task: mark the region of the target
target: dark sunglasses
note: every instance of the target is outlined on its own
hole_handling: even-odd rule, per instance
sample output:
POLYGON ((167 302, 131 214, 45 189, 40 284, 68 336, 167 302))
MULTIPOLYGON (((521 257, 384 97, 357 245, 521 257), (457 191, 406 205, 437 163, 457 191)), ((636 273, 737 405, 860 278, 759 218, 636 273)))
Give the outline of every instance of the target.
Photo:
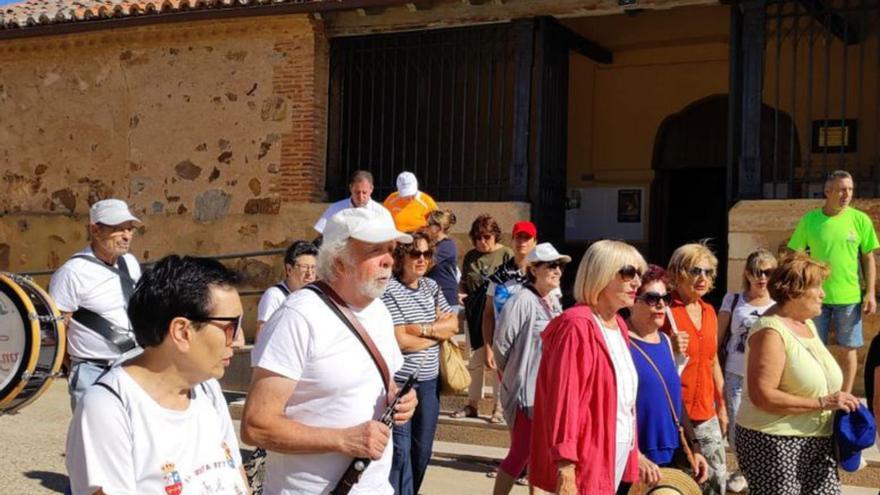
POLYGON ((760 278, 763 276, 769 278, 773 275, 774 269, 766 269, 764 270, 756 270, 752 272, 752 275, 756 278, 760 278))
POLYGON ((242 327, 241 322, 242 324, 243 315, 238 315, 240 316, 228 317, 213 316, 202 318, 187 318, 193 322, 208 323, 215 321, 231 322, 222 328, 226 335, 226 345, 232 345, 242 327))
POLYGON ((638 277, 641 279, 642 273, 639 269, 631 265, 626 265, 618 270, 618 273, 624 282, 628 282, 638 277))
POLYGON ((495 234, 480 234, 482 235, 477 235, 474 240, 480 240, 487 241, 492 239, 495 238, 495 234))
POLYGON ((430 260, 433 256, 433 250, 417 251, 419 250, 411 250, 407 252, 407 253, 410 258, 414 259, 418 259, 422 257, 427 260, 430 260))
POLYGON ((688 270, 688 274, 693 277, 697 277, 701 275, 707 278, 711 279, 715 277, 715 269, 709 268, 693 267, 688 270))
POLYGON ((551 262, 542 262, 541 265, 546 267, 549 269, 557 269, 557 268, 561 270, 565 268, 566 263, 559 261, 553 261, 551 262))
POLYGON ((668 306, 671 302, 672 296, 668 293, 662 294, 655 292, 646 292, 636 297, 636 299, 644 302, 650 306, 658 306, 661 301, 668 306))

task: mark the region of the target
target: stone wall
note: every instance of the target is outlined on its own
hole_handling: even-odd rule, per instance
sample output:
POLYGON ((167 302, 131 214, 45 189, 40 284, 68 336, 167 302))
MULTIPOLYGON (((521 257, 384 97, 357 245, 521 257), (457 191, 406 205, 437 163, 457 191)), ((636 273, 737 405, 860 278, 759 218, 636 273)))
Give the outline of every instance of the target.
MULTIPOLYGON (((809 210, 821 206, 823 202, 819 200, 761 200, 738 202, 731 210, 729 216, 729 267, 727 285, 729 291, 739 290, 741 285, 741 276, 748 254, 756 248, 762 247, 778 254, 783 254, 788 241, 801 216, 809 210)), ((866 212, 873 220, 875 227, 880 224, 880 200, 872 199, 857 199, 852 202, 854 207, 866 212)), ((880 315, 864 317, 863 324, 865 342, 869 343, 873 337, 880 333, 880 315)), ((868 347, 866 345, 859 353, 860 367, 855 386, 855 392, 863 397, 863 371, 862 367, 868 347)), ((832 351, 838 354, 840 349, 832 345, 832 351)))
POLYGON ((0 213, 83 213, 97 199, 113 196, 128 199, 138 215, 180 215, 202 223, 237 214, 278 214, 282 201, 322 201, 325 144, 327 46, 321 23, 301 14, 268 18, 170 24, 59 36, 0 41, 0 213))

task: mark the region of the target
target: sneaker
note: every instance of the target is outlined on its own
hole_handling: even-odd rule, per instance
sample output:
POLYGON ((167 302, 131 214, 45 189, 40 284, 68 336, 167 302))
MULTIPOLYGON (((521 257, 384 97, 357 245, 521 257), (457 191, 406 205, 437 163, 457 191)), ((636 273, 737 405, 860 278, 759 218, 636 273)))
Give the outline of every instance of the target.
POLYGON ((730 478, 727 483, 727 490, 736 493, 740 493, 747 489, 747 481, 741 473, 734 473, 730 478))

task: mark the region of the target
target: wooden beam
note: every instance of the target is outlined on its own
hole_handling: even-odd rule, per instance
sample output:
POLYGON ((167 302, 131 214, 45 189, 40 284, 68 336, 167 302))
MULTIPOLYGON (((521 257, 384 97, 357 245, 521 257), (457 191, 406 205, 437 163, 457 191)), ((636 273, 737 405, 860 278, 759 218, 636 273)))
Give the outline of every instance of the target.
POLYGON ((824 0, 798 0, 799 3, 804 6, 815 21, 826 29, 846 45, 851 45, 859 43, 860 39, 860 34, 857 27, 851 24, 842 16, 834 12, 824 0))
POLYGON ((385 7, 364 7, 362 8, 357 8, 356 11, 359 16, 363 17, 379 15, 385 12, 385 7))
POLYGON ((407 2, 406 5, 407 8, 410 12, 425 11, 432 9, 435 3, 431 0, 422 0, 420 1, 415 1, 407 2))
POLYGON ((554 29, 558 30, 565 40, 571 50, 575 51, 598 63, 605 64, 609 64, 613 63, 613 54, 609 49, 585 37, 560 23, 554 17, 546 16, 539 19, 552 25, 554 29))

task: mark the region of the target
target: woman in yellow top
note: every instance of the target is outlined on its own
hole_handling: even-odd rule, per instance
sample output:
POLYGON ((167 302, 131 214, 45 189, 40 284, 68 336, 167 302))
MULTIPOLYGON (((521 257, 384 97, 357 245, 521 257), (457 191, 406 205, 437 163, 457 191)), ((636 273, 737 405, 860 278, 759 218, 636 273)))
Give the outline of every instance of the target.
POLYGON ((840 486, 831 435, 835 410, 853 411, 859 403, 854 396, 841 390, 843 379, 841 369, 819 337, 812 319, 820 314, 824 295, 822 284, 830 272, 827 267, 803 254, 796 254, 783 260, 770 278, 768 290, 777 305, 769 309, 751 328, 746 351, 746 385, 736 423, 736 452, 751 495, 840 494, 840 486))

